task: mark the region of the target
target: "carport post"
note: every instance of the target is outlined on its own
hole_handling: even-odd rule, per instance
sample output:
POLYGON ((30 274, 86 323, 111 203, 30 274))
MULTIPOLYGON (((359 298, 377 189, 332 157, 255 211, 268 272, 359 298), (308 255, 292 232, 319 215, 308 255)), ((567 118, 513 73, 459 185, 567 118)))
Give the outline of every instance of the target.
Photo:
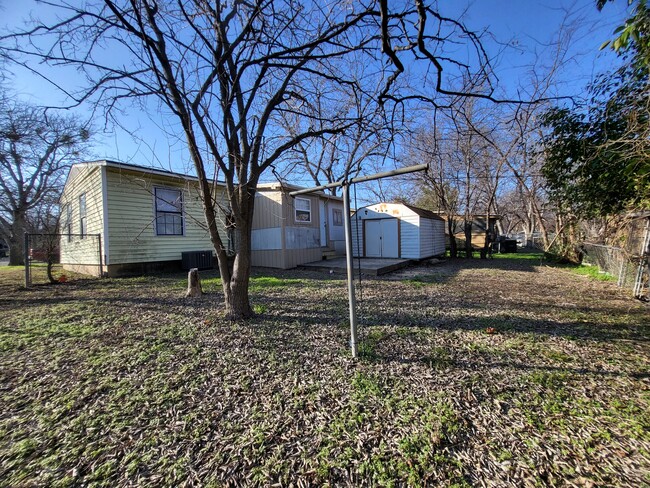
POLYGON ((351 217, 349 191, 349 184, 345 183, 342 186, 343 193, 344 213, 344 228, 345 234, 346 256, 347 278, 348 284, 349 306, 350 328, 351 335, 350 344, 353 359, 358 356, 357 339, 357 326, 356 301, 353 272, 353 255, 352 240, 351 217))
POLYGON ((25 276, 25 284, 24 282, 25 288, 30 287, 31 283, 31 279, 30 272, 31 274, 30 261, 30 251, 29 253, 30 237, 26 231, 24 234, 24 254, 25 276))
POLYGON ((293 191, 288 194, 292 197, 332 188, 342 187, 343 191, 344 213, 344 223, 346 246, 346 259, 347 275, 349 298, 349 308, 351 335, 350 344, 353 358, 358 357, 357 338, 357 328, 356 301, 354 285, 353 268, 353 256, 351 226, 351 217, 349 193, 349 188, 350 184, 370 181, 378 179, 427 170, 429 164, 422 164, 375 174, 368 176, 357 177, 350 180, 339 181, 316 187, 293 191))

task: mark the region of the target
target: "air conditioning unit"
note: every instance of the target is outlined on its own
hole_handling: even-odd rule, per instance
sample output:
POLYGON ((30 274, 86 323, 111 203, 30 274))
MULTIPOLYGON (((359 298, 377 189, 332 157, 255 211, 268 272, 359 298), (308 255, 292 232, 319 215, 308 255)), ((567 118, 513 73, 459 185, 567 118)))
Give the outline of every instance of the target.
POLYGON ((188 270, 193 268, 204 269, 214 269, 214 263, 213 252, 209 249, 204 251, 194 251, 182 252, 182 270, 188 270))

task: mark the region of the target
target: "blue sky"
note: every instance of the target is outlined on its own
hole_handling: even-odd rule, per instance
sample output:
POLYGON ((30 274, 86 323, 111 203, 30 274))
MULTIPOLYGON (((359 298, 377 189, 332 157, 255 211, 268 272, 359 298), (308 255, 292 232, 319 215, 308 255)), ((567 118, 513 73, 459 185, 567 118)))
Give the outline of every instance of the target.
MULTIPOLYGON (((572 60, 564 66, 560 79, 558 95, 578 95, 595 74, 607 70, 617 63, 615 56, 610 51, 599 51, 599 47, 622 22, 626 15, 627 1, 619 0, 608 4, 602 14, 597 11, 594 0, 563 1, 559 0, 454 0, 440 1, 440 12, 455 18, 464 12, 466 25, 472 30, 490 32, 484 39, 484 45, 490 56, 495 57, 495 69, 507 97, 516 95, 517 89, 526 88, 525 74, 530 64, 536 62, 544 64, 551 56, 549 46, 564 21, 578 25, 574 33, 570 56, 572 60)), ((119 128, 109 127, 109 131, 103 132, 103 120, 99 119, 94 124, 100 132, 93 156, 182 171, 187 169, 181 162, 187 160, 182 141, 170 140, 161 129, 164 119, 127 107, 122 118, 124 125, 137 134, 136 139, 119 128)), ((65 102, 64 97, 40 78, 18 69, 6 84, 21 98, 34 103, 54 105, 65 102)), ((31 15, 50 15, 50 8, 40 5, 34 0, 0 0, 0 26, 3 30, 16 28, 31 15)), ((80 81, 73 71, 59 71, 55 75, 61 84, 74 88, 80 81)), ((83 109, 76 109, 84 117, 89 113, 83 109)), ((266 179, 273 179, 269 173, 266 179)), ((310 184, 305 181, 297 184, 310 184)))

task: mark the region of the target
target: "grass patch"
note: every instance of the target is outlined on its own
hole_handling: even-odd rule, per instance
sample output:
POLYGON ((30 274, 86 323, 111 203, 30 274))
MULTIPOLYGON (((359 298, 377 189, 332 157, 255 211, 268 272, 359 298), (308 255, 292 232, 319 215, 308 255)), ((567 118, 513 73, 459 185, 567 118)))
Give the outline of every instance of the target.
POLYGON ((615 277, 608 273, 600 271, 597 266, 583 265, 565 265, 564 267, 574 273, 582 276, 586 276, 599 281, 616 281, 616 277, 615 277))
POLYGON ((410 285, 415 288, 421 288, 425 287, 429 285, 436 284, 440 283, 440 278, 434 275, 418 275, 409 279, 401 280, 402 283, 410 285))
POLYGON ((518 249, 516 253, 493 253, 493 258, 496 259, 524 261, 535 261, 539 262, 543 261, 545 257, 543 252, 532 251, 522 250, 518 249))

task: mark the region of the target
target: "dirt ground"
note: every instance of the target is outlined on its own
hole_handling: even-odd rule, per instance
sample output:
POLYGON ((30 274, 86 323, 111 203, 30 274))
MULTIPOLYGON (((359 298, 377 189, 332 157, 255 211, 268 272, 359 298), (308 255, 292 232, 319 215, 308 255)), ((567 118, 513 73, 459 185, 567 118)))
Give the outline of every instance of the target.
POLYGON ((314 272, 257 270, 250 286, 256 318, 240 324, 222 319, 220 282, 213 274, 203 273, 204 298, 184 299, 184 274, 117 279, 79 280, 21 290, 19 268, 0 267, 0 486, 454 486, 650 486, 650 309, 609 282, 597 281, 542 262, 540 255, 518 255, 505 259, 443 261, 431 266, 420 265, 380 278, 364 278, 358 288, 362 358, 350 358, 346 284, 341 276, 314 272))

